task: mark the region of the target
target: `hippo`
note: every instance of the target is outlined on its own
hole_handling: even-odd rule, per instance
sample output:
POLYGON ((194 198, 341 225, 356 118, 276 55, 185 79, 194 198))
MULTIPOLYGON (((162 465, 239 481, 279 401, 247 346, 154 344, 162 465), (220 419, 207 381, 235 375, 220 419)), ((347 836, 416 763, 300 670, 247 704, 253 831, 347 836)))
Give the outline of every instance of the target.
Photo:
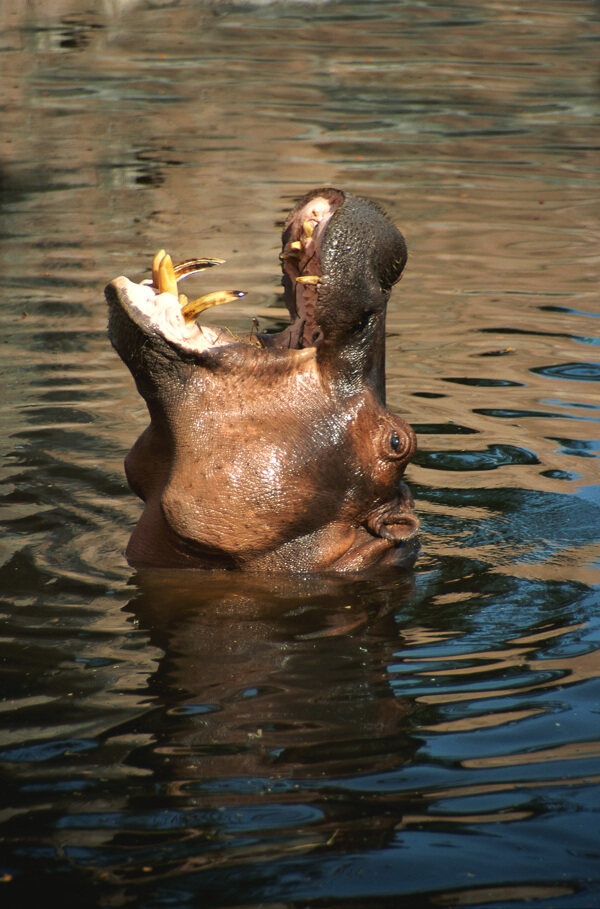
POLYGON ((145 503, 125 553, 132 567, 235 569, 256 572, 361 572, 374 567, 405 566, 415 562, 419 522, 403 474, 417 447, 413 428, 385 408, 385 315, 392 287, 401 277, 408 256, 403 236, 376 203, 328 186, 312 191, 298 202, 283 225, 281 257, 284 295, 291 324, 280 332, 234 336, 230 331, 201 324, 198 315, 209 306, 237 299, 244 291, 218 291, 189 302, 177 285, 186 275, 217 265, 221 259, 191 259, 174 266, 162 249, 154 259, 152 277, 137 284, 122 276, 109 283, 105 291, 109 309, 109 338, 130 371, 149 411, 150 423, 126 457, 125 470, 130 487, 145 503))

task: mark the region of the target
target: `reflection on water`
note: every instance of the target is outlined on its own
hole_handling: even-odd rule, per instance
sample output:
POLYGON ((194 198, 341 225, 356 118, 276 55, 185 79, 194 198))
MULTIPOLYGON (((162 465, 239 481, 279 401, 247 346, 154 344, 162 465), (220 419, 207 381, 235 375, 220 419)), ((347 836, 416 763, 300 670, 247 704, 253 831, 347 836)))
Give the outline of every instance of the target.
POLYGON ((600 901, 597 824, 600 796, 598 378, 597 7, 589 0, 502 5, 491 2, 107 2, 90 9, 76 0, 0 5, 3 128, 0 132, 2 457, 0 769, 2 773, 0 900, 19 907, 52 893, 66 906, 331 906, 464 905, 584 907, 600 901), (257 314, 264 330, 281 326, 277 227, 293 201, 311 187, 330 183, 380 199, 408 236, 409 268, 393 297, 388 322, 388 400, 418 431, 420 449, 408 475, 423 521, 422 552, 413 572, 356 580, 236 578, 210 575, 132 574, 122 552, 140 508, 123 481, 122 457, 147 422, 142 403, 107 340, 101 287, 119 272, 138 277, 156 249, 226 258, 218 283, 251 290, 237 307, 213 311, 214 323, 245 331, 257 314))

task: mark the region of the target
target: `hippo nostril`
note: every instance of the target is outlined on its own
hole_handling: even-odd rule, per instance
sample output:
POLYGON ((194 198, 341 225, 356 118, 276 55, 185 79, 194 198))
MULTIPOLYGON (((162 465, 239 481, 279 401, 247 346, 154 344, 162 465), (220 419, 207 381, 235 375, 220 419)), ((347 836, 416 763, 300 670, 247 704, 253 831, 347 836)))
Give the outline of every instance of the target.
POLYGON ((417 516, 406 503, 397 502, 391 507, 387 505, 377 510, 372 514, 367 522, 367 526, 371 533, 389 542, 397 545, 413 538, 418 532, 420 524, 417 516))
POLYGON ((379 535, 389 542, 398 544, 412 539, 418 533, 420 524, 418 517, 415 515, 408 514, 397 516, 386 523, 381 525, 379 529, 379 535))

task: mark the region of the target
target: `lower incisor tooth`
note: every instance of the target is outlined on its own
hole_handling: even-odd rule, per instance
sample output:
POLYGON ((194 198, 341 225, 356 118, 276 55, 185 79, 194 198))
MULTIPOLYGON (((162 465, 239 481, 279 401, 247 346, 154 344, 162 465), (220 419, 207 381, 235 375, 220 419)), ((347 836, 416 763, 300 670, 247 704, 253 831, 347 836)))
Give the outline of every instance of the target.
POLYGON ((176 277, 171 258, 169 254, 165 254, 160 262, 158 272, 158 288, 160 293, 168 292, 177 297, 178 293, 176 277))
POLYGON ((155 255, 153 259, 152 266, 152 277, 153 285, 158 288, 159 276, 159 271, 160 263, 166 254, 164 249, 160 249, 155 255))

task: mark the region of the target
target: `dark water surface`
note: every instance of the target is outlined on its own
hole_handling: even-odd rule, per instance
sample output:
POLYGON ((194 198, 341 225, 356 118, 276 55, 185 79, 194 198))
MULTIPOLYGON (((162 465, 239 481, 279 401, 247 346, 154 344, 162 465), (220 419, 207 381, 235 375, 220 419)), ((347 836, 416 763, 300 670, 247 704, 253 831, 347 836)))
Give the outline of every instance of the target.
POLYGON ((600 473, 598 4, 589 0, 422 2, 108 2, 0 3, 0 209, 2 433, 0 906, 192 907, 600 906, 600 473), (245 330, 256 313, 265 329, 279 325, 278 226, 292 202, 311 187, 329 183, 380 199, 408 236, 410 267, 393 297, 388 323, 388 400, 419 431, 420 452, 407 474, 423 521, 422 552, 413 573, 351 581, 175 575, 141 577, 127 568, 122 551, 141 508, 125 484, 121 460, 147 420, 129 375, 108 344, 102 286, 116 274, 142 275, 158 247, 176 256, 213 255, 228 259, 217 285, 247 287, 243 303, 214 312, 215 323, 245 330))

